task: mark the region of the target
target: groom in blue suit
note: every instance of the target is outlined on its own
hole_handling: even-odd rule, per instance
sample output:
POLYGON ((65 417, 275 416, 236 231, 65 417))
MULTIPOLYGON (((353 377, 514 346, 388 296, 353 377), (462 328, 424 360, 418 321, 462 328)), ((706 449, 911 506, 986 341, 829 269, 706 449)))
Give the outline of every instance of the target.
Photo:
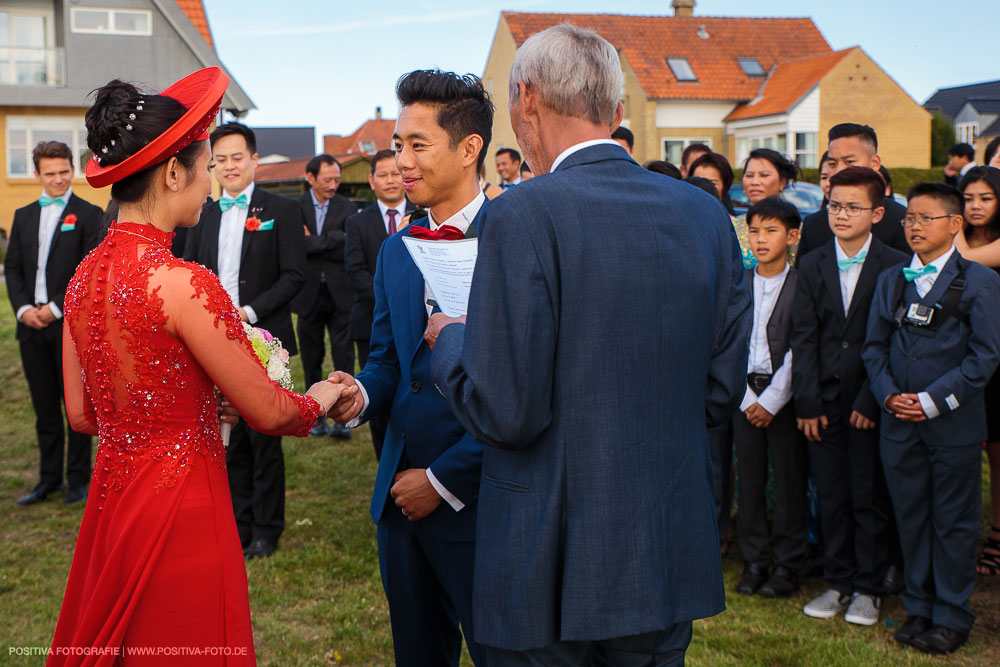
POLYGON ((484 445, 476 547, 474 609, 476 640, 486 645, 489 665, 681 665, 692 633, 692 620, 718 614, 725 606, 706 425, 721 424, 735 412, 744 392, 751 314, 748 284, 731 221, 718 201, 684 183, 645 171, 609 135, 622 119, 620 62, 614 47, 595 33, 564 24, 531 36, 517 51, 510 75, 512 126, 537 176, 495 199, 485 214, 466 324, 451 324, 435 313, 425 337, 433 345, 432 374, 461 423, 484 445))
POLYGON ((360 387, 357 399, 339 404, 330 412, 337 422, 355 426, 368 415, 389 411, 389 421, 371 504, 371 515, 376 524, 380 569, 390 611, 396 665, 430 667, 459 664, 463 630, 470 655, 477 664, 486 665, 482 647, 473 641, 471 605, 476 512, 481 469, 482 447, 457 420, 430 378, 430 349, 422 339, 431 310, 428 290, 402 239, 419 225, 433 232, 447 225, 468 236, 476 235, 486 200, 477 180, 491 136, 493 105, 478 78, 434 71, 414 71, 399 79, 396 92, 402 107, 393 138, 397 161, 409 200, 429 208, 429 216, 387 239, 379 252, 374 280, 375 305, 368 362, 355 380, 341 371, 330 376, 360 387))

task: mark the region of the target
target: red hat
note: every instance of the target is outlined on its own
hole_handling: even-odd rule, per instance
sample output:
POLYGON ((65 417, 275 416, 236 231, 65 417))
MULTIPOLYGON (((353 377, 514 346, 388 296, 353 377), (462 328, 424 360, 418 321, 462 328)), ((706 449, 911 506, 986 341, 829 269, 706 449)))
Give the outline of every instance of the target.
MULTIPOLYGON (((176 154, 195 141, 200 141, 208 138, 207 130, 218 114, 224 94, 229 84, 229 77, 219 67, 207 67, 183 78, 164 90, 160 95, 173 98, 187 108, 187 112, 167 130, 137 152, 118 164, 101 167, 96 156, 87 163, 86 177, 90 185, 97 188, 104 187, 161 162, 176 154)), ((141 122, 141 112, 137 122, 141 122)))

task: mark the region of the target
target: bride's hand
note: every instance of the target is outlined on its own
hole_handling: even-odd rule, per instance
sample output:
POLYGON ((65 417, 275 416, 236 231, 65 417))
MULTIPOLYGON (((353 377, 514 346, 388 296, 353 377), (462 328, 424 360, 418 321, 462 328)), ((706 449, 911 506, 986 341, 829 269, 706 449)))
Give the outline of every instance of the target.
POLYGON ((305 395, 315 398, 320 401, 324 409, 324 413, 328 412, 333 405, 343 397, 353 396, 359 391, 357 386, 349 386, 329 381, 321 381, 312 385, 305 395))

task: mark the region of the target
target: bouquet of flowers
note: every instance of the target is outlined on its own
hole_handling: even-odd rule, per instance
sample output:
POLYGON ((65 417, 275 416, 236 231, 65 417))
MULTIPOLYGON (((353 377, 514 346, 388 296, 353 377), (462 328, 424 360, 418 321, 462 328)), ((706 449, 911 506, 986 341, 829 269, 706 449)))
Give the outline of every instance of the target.
MULTIPOLYGON (((289 390, 294 390, 294 385, 288 364, 290 357, 289 353, 282 345, 281 341, 267 331, 244 322, 244 330, 259 361, 268 374, 269 378, 283 388, 289 390)), ((224 446, 228 447, 232 426, 224 422, 219 426, 224 446)))

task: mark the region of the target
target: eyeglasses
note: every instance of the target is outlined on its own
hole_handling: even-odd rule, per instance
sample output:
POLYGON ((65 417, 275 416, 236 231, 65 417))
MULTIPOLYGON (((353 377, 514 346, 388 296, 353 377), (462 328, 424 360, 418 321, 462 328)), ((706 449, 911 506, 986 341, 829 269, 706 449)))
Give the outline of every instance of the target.
POLYGON ((831 201, 828 205, 828 210, 831 215, 836 216, 842 211, 845 211, 849 217, 856 217, 860 215, 863 210, 873 210, 877 207, 863 207, 855 205, 842 205, 836 202, 831 201))
POLYGON ((902 220, 901 223, 904 228, 911 228, 918 224, 922 227, 928 225, 933 221, 938 219, 955 217, 952 215, 940 215, 942 216, 922 217, 907 217, 902 220))

